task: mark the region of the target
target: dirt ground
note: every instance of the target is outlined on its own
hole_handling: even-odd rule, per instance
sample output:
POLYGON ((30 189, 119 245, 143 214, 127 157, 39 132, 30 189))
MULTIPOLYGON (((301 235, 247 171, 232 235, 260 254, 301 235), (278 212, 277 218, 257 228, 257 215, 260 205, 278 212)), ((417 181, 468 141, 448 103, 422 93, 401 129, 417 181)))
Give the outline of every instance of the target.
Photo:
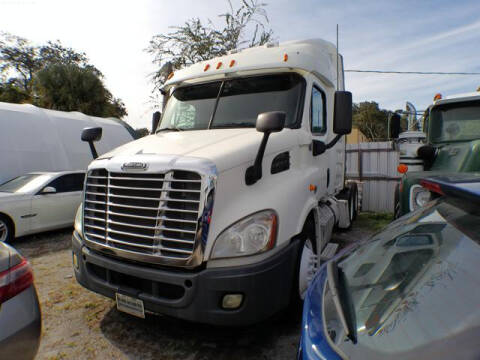
MULTIPOLYGON (((300 322, 301 314, 281 313, 269 320, 258 325, 242 329, 221 328, 187 322, 166 317, 149 316, 144 320, 117 311, 113 301, 89 291, 77 284, 72 271, 70 245, 72 229, 66 229, 17 239, 12 245, 28 258, 33 267, 36 285, 42 309, 42 339, 37 359, 183 359, 187 360, 216 359, 291 359, 295 357, 300 331, 300 322)), ((364 238, 373 232, 363 222, 349 231, 336 233, 336 240, 344 245, 364 238)))

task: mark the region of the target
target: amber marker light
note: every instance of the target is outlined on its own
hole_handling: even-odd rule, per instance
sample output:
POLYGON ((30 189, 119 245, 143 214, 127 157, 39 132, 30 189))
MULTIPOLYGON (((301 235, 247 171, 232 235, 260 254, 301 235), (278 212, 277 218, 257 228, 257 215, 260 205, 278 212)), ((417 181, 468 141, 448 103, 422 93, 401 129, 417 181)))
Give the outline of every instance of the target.
POLYGON ((312 192, 316 192, 317 188, 317 186, 313 184, 310 184, 309 186, 309 190, 312 192))
POLYGON ((435 93, 434 100, 434 101, 442 99, 442 94, 438 93, 436 95, 435 93))
POLYGON ((229 67, 233 67, 235 64, 235 60, 231 60, 229 66, 229 67))
POLYGON ((222 66, 222 62, 218 62, 216 68, 217 69, 218 69, 222 66))
POLYGON ((167 80, 169 80, 174 76, 174 72, 172 72, 168 75, 167 80))
POLYGON ((399 166, 398 164, 397 171, 402 174, 403 174, 407 173, 408 169, 408 166, 405 164, 400 164, 399 166))
POLYGON ((285 53, 283 57, 283 61, 286 62, 288 61, 288 54, 285 53))
POLYGON ((210 68, 210 64, 206 64, 204 68, 204 71, 206 71, 210 68))

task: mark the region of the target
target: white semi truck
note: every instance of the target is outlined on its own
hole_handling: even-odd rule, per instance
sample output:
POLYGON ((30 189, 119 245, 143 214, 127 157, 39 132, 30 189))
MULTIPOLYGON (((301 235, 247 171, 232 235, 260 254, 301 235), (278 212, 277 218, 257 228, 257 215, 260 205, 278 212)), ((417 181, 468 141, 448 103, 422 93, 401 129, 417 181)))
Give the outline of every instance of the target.
MULTIPOLYGON (((94 160, 88 168, 82 206, 77 213, 73 242, 73 260, 76 279, 86 288, 117 300, 117 309, 142 317, 147 313, 164 314, 193 321, 221 325, 246 325, 261 321, 287 306, 291 301, 303 298, 309 282, 322 260, 334 253, 337 246, 329 243, 333 227, 348 228, 357 214, 357 185, 345 181, 345 135, 351 131, 352 113, 351 93, 344 91, 343 64, 334 44, 316 39, 273 44, 233 52, 225 56, 198 63, 171 74, 163 89, 167 101, 160 122, 155 121, 151 135, 120 147, 94 160)), ((82 139, 92 144, 101 137, 101 128, 89 128, 82 133, 82 139)))

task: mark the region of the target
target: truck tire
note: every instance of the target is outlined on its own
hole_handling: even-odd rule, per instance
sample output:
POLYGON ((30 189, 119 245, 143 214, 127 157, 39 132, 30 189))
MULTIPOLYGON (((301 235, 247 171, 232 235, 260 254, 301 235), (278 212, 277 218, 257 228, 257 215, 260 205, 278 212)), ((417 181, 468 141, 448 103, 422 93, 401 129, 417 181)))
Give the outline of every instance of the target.
POLYGON ((13 238, 13 227, 9 218, 3 215, 0 215, 0 242, 10 242, 13 238))
POLYGON ((343 190, 341 191, 337 197, 339 199, 348 201, 348 208, 349 224, 346 228, 342 228, 342 230, 347 230, 351 228, 353 224, 353 222, 356 218, 358 213, 358 188, 356 182, 352 182, 347 184, 343 190))
POLYGON ((353 182, 348 185, 350 185, 351 199, 351 208, 353 212, 353 216, 351 217, 352 221, 352 222, 357 218, 358 212, 358 188, 357 183, 353 182))
POLYGON ((292 287, 291 294, 290 309, 295 312, 302 309, 303 305, 303 301, 306 294, 306 291, 316 271, 317 257, 317 253, 315 237, 315 224, 313 218, 308 218, 301 233, 296 241, 300 241, 301 243, 300 249, 297 260, 292 287), (311 271, 311 276, 308 275, 311 271))

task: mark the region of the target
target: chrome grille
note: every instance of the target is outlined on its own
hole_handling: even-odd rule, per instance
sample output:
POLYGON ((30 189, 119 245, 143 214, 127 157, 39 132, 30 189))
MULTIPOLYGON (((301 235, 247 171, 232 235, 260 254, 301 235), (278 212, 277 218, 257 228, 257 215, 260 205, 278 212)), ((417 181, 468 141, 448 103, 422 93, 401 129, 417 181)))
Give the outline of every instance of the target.
POLYGON ((189 260, 195 251, 201 207, 201 195, 202 181, 200 175, 192 171, 175 170, 164 173, 133 173, 111 172, 104 169, 96 169, 88 172, 85 187, 84 212, 84 235, 86 240, 102 248, 117 249, 129 254, 141 254, 163 259, 189 260))

